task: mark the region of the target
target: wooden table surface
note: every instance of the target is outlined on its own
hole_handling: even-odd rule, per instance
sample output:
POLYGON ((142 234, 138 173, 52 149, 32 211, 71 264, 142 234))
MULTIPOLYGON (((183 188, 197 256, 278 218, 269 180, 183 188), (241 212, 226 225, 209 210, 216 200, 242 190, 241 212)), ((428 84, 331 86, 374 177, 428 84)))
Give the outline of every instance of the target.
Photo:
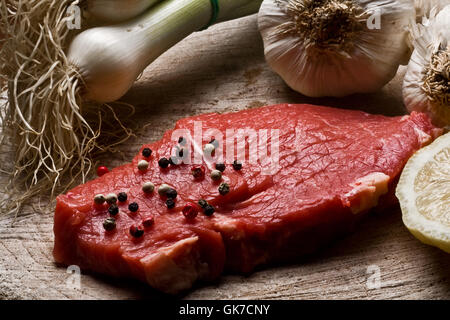
MULTIPOLYGON (((172 127, 177 119, 190 115, 214 111, 229 111, 283 102, 324 104, 330 106, 360 109, 372 113, 397 115, 405 113, 401 97, 401 80, 405 68, 400 69, 396 78, 379 92, 367 95, 358 95, 341 99, 315 99, 307 98, 290 90, 277 75, 270 70, 264 60, 262 43, 256 27, 256 15, 215 26, 206 31, 192 35, 170 50, 147 69, 141 78, 123 100, 136 106, 133 126, 145 129, 119 147, 116 153, 102 156, 101 162, 112 167, 131 160, 141 144, 159 139, 164 131, 172 127)), ((427 299, 450 299, 449 255, 435 248, 422 244, 411 235, 402 224, 400 210, 395 208, 389 211, 373 213, 363 221, 356 232, 331 244, 314 255, 288 264, 265 267, 248 276, 227 274, 214 284, 200 284, 179 297, 191 299, 427 299)), ((136 281, 112 279, 108 277, 81 273, 79 287, 66 268, 55 265, 51 253, 53 245, 52 214, 44 209, 25 207, 17 219, 0 216, 0 299, 103 299, 162 298, 167 297, 136 281)), ((0 182, 5 183, 4 176, 0 182)))

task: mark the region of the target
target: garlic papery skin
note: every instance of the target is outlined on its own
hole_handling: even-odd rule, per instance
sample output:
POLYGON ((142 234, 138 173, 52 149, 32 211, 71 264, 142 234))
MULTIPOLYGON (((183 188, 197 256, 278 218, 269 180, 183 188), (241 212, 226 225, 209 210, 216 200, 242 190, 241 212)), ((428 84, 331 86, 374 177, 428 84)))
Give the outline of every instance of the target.
POLYGON ((379 1, 353 0, 264 0, 258 15, 258 26, 263 39, 266 59, 271 68, 282 77, 287 84, 294 90, 311 97, 332 96, 340 97, 356 93, 376 92, 394 77, 400 64, 406 64, 411 52, 407 44, 407 32, 406 28, 415 16, 415 11, 411 0, 383 0, 379 1))
POLYGON ((450 128, 450 5, 448 5, 435 16, 431 15, 430 19, 424 19, 423 23, 411 26, 411 34, 414 50, 404 78, 403 87, 403 97, 405 105, 410 112, 415 111, 426 112, 432 119, 434 124, 445 127, 450 128))
POLYGON ((93 0, 85 0, 85 10, 91 18, 105 22, 116 23, 125 21, 136 17, 144 12, 149 8, 162 0, 93 0))
POLYGON ((450 0, 415 0, 414 3, 416 11, 417 21, 417 22, 421 22, 424 16, 425 17, 430 17, 431 12, 434 8, 438 12, 444 8, 446 6, 450 4, 450 0))

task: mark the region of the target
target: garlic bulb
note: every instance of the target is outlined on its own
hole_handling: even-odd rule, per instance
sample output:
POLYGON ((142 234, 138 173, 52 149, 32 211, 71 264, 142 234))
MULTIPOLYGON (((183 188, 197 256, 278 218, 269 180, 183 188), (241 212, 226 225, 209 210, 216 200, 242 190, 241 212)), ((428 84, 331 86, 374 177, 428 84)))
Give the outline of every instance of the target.
POLYGON ((411 33, 413 40, 414 50, 404 79, 403 88, 403 96, 405 105, 409 111, 417 111, 424 112, 430 115, 436 125, 445 126, 450 126, 450 4, 435 16, 431 16, 429 20, 425 18, 423 24, 412 25, 411 33))
POLYGON ((148 8, 162 0, 93 0, 92 0, 86 0, 85 7, 86 5, 86 10, 93 18, 101 20, 105 22, 119 22, 128 20, 137 16, 142 13, 148 8))
POLYGON ((379 89, 394 77, 400 64, 407 63, 410 53, 407 43, 407 33, 406 28, 410 21, 415 18, 415 11, 411 0, 382 0, 378 1, 358 0, 264 0, 258 16, 258 24, 264 43, 266 60, 274 71, 278 73, 291 88, 305 95, 314 97, 325 96, 343 96, 355 93, 372 92, 379 89))
POLYGON ((422 21, 422 17, 427 17, 431 14, 431 10, 434 8, 439 11, 443 9, 445 6, 450 4, 450 0, 415 0, 414 4, 416 9, 417 19, 418 22, 422 21))

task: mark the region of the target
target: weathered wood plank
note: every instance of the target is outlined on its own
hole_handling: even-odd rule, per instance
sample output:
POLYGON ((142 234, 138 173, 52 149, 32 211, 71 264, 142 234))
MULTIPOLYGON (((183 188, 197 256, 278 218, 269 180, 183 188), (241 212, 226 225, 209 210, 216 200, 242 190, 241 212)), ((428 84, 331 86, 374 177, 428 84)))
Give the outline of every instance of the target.
MULTIPOLYGON (((193 35, 166 53, 147 69, 139 81, 123 100, 136 106, 134 127, 146 127, 133 138, 119 147, 117 153, 104 155, 100 161, 111 167, 130 160, 142 143, 157 140, 178 119, 189 115, 215 111, 222 112, 283 102, 320 104, 359 109, 374 113, 396 115, 405 113, 401 97, 401 80, 404 70, 400 70, 396 78, 378 93, 354 96, 341 99, 310 99, 293 92, 267 66, 264 60, 262 43, 256 28, 256 17, 254 16, 215 26, 207 31, 193 35)), ((401 222, 401 216, 398 208, 391 211, 371 215, 363 221, 358 231, 310 257, 286 265, 267 267, 248 276, 226 275, 214 284, 198 286, 180 297, 195 299, 377 299, 406 298, 411 299, 450 298, 450 283, 449 274, 450 256, 434 248, 422 244, 410 235, 401 222), (377 270, 380 271, 381 287, 370 290, 369 286, 377 270)), ((0 299, 26 298, 31 299, 114 299, 155 298, 163 296, 145 285, 135 282, 82 273, 80 287, 75 289, 70 281, 74 279, 67 269, 54 264, 51 253, 53 243, 52 216, 27 207, 16 221, 9 217, 0 217, 0 299)))

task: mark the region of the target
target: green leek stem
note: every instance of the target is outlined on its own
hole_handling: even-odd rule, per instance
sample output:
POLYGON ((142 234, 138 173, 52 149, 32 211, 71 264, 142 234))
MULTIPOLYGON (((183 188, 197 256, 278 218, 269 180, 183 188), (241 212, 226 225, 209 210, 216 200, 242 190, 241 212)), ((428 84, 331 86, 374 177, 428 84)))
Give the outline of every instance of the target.
MULTIPOLYGON (((166 0, 149 9, 146 13, 128 22, 116 25, 88 29, 77 36, 73 41, 69 50, 69 59, 82 76, 81 82, 85 83, 87 99, 99 102, 109 102, 117 100, 125 94, 145 68, 158 57, 174 45, 192 33, 202 29, 210 23, 213 16, 213 8, 211 0, 166 0)), ((219 11, 217 21, 223 21, 240 17, 257 12, 263 0, 219 0, 219 11)))
MULTIPOLYGON (((132 22, 121 25, 125 28, 139 29, 138 33, 145 38, 141 42, 144 46, 140 52, 146 56, 138 60, 144 63, 143 68, 144 68, 171 47, 192 33, 200 30, 209 24, 212 14, 212 6, 210 0, 166 0, 153 7, 147 12, 132 22)), ((219 12, 217 21, 225 21, 241 17, 258 12, 262 0, 219 0, 219 12)))

